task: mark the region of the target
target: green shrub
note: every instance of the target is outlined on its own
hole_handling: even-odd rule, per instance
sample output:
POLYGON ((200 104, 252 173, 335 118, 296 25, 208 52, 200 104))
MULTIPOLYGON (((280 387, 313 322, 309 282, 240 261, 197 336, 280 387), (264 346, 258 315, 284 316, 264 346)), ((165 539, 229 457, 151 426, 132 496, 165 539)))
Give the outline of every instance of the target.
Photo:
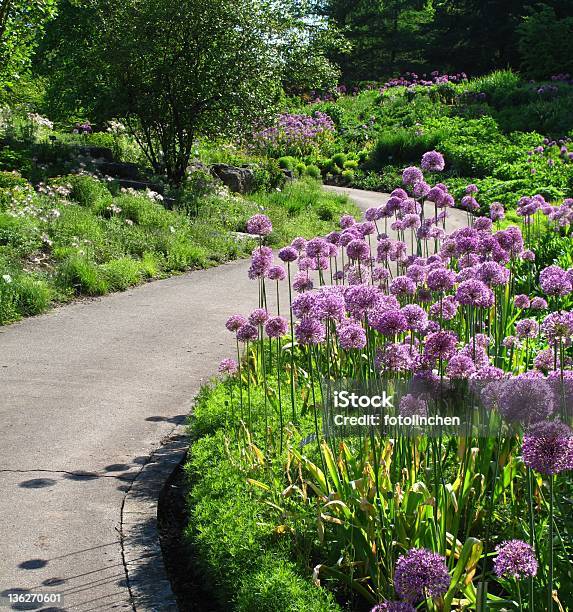
POLYGON ((113 204, 120 210, 120 216, 146 228, 163 229, 168 228, 176 222, 177 217, 170 211, 166 210, 162 204, 152 199, 145 195, 139 195, 123 194, 113 200, 113 204))
POLYGON ((295 171, 296 175, 300 177, 304 175, 306 171, 306 165, 302 162, 298 162, 295 167, 295 171))
POLYGON ((277 161, 280 168, 285 170, 294 171, 297 162, 295 158, 291 156, 280 157, 277 161))
POLYGON ((146 278, 154 278, 159 276, 161 271, 162 263, 161 259, 158 254, 150 252, 145 252, 142 257, 141 264, 141 270, 143 274, 146 278))
POLYGON ((108 290, 108 285, 102 270, 95 263, 84 256, 76 255, 70 257, 61 263, 57 270, 57 283, 63 288, 72 288, 77 295, 88 295, 92 296, 105 294, 108 290))
POLYGON ((340 168, 343 168, 346 161, 347 160, 347 156, 343 153, 336 153, 336 154, 332 156, 332 162, 337 166, 340 168))
POLYGON ((112 203, 112 197, 110 192, 104 184, 91 176, 83 175, 72 175, 59 180, 58 183, 70 184, 71 188, 70 197, 79 204, 84 207, 102 208, 112 203))
POLYGON ((319 167, 315 165, 307 165, 305 171, 305 175, 314 179, 319 180, 321 177, 321 172, 319 167))
POLYGON ((349 182, 353 180, 355 175, 354 171, 352 170, 344 170, 341 174, 342 178, 347 181, 349 182))
POLYGON ((29 182, 18 174, 13 172, 4 171, 0 171, 0 190, 5 189, 9 189, 14 187, 18 187, 27 188, 30 186, 29 182))
POLYGON ((142 276, 142 268, 140 263, 128 257, 114 260, 101 265, 101 269, 108 287, 110 291, 121 291, 126 289, 130 286, 138 284, 141 280, 142 276))
POLYGON ((21 275, 14 281, 15 301, 14 299, 15 307, 22 316, 31 316, 39 314, 47 310, 50 305, 53 298, 53 291, 46 281, 27 275, 21 275))
POLYGON ((308 580, 303 579, 297 571, 295 564, 284 560, 274 558, 271 554, 267 554, 261 561, 259 569, 245 577, 241 583, 238 595, 236 608, 237 612, 259 612, 263 611, 282 612, 332 612, 340 609, 331 595, 322 589, 316 587, 308 580))
POLYGON ((36 224, 33 219, 26 217, 15 217, 6 213, 0 213, 0 248, 4 246, 10 248, 16 257, 21 257, 31 253, 40 248, 42 244, 40 233, 36 224))
POLYGON ((167 255, 166 262, 167 269, 175 271, 184 271, 193 267, 204 267, 207 263, 207 252, 202 246, 191 243, 186 237, 181 238, 177 238, 171 242, 167 255))
POLYGON ((344 164, 343 168, 352 170, 358 168, 358 161, 357 161, 353 159, 351 160, 347 160, 344 164))

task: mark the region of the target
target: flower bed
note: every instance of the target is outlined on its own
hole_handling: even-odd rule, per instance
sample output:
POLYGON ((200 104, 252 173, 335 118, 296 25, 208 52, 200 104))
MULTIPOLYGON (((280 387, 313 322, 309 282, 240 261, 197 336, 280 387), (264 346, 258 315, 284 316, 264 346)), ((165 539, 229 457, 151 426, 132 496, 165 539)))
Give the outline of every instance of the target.
MULTIPOLYGON (((190 425, 195 439, 188 468, 191 479, 189 539, 199 548, 201 561, 224 602, 239 610, 334 610, 339 606, 355 610, 564 610, 573 597, 570 501, 572 492, 573 444, 571 413, 572 272, 554 263, 536 269, 536 245, 557 234, 565 257, 571 252, 570 229, 572 200, 553 208, 536 195, 520 204, 521 227, 503 225, 503 206, 493 207, 492 218, 468 216, 468 226, 446 234, 447 208, 456 203, 444 185, 426 185, 422 169, 410 167, 386 204, 367 211, 363 223, 343 215, 339 231, 309 240, 299 238, 279 252, 278 266, 265 242, 272 233, 271 221, 263 215, 253 216, 246 228, 260 241, 252 256, 254 311, 230 316, 226 326, 236 337, 237 355, 220 363, 223 382, 203 395, 190 425), (337 405, 340 389, 357 389, 379 409, 369 413, 362 401, 337 405), (288 296, 288 306, 279 311, 275 293, 288 296), (428 217, 420 203, 433 201, 435 214, 428 217), (429 430, 431 415, 443 419, 438 429, 429 430), (308 596, 311 579, 321 589, 308 596), (367 424, 352 422, 368 415, 367 424)), ((422 168, 430 173, 443 170, 443 158, 435 151, 423 156, 422 168)), ((477 187, 468 185, 463 205, 470 211, 477 187)))

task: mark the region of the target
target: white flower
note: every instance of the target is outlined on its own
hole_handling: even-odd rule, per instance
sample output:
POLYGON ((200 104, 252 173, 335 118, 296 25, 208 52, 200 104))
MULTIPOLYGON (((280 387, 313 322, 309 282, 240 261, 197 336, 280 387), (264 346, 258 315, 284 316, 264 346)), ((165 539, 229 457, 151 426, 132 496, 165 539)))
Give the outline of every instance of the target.
POLYGON ((2 274, 2 279, 8 284, 12 282, 12 277, 8 274, 4 274, 3 276, 2 274))
POLYGON ((176 230, 175 229, 173 226, 169 226, 169 230, 171 233, 175 233, 176 230))

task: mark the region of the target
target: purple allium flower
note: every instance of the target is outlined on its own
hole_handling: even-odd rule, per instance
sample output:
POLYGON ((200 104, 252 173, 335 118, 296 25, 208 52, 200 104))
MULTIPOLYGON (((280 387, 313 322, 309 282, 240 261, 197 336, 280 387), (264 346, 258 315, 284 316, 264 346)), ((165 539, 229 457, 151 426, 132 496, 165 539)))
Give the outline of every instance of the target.
POLYGON ((273 338, 278 338, 283 336, 287 334, 288 328, 288 323, 287 319, 281 316, 275 316, 271 317, 266 321, 264 329, 268 337, 273 338))
POLYGON ((258 336, 258 329, 253 324, 247 323, 240 327, 237 331, 237 339, 241 342, 245 342, 257 340, 258 336))
POLYGON ((416 609, 411 605, 409 603, 396 601, 387 601, 381 604, 378 604, 372 608, 371 612, 416 612, 416 609))
POLYGON ((552 421, 538 423, 532 426, 524 436, 522 447, 522 455, 524 463, 533 470, 545 475, 553 475, 564 471, 573 469, 573 431, 564 423, 552 421))
POLYGON ((315 314, 321 319, 341 320, 345 314, 345 302, 344 297, 341 292, 323 289, 317 296, 317 300, 315 314))
POLYGON ((543 310, 547 309, 548 305, 547 301, 543 298, 539 297, 534 297, 531 301, 530 308, 534 310, 543 310))
POLYGON ((317 294, 305 292, 295 297, 292 302, 292 310, 295 316, 299 318, 314 316, 318 300, 317 294))
POLYGON ((478 369, 471 377, 472 380, 485 381, 493 381, 502 380, 505 375, 504 371, 500 368, 491 365, 487 365, 478 369))
POLYGON ((428 193, 427 193, 426 197, 429 201, 434 202, 439 206, 441 205, 443 201, 446 194, 443 189, 436 185, 436 186, 432 187, 428 193))
POLYGON ((422 171, 417 167, 411 166, 406 168, 403 172, 402 177, 402 182, 406 185, 414 185, 419 182, 423 181, 424 177, 422 171))
POLYGON ((285 263, 290 262, 295 262, 298 258, 298 252, 295 248, 291 246, 287 246, 279 250, 278 255, 279 259, 285 263))
POLYGON ((521 339, 530 338, 534 338, 538 335, 539 331, 539 324, 535 320, 530 318, 526 318, 521 320, 516 323, 516 333, 517 337, 521 339))
POLYGON ((339 223, 341 228, 343 229, 347 229, 355 225, 356 223, 355 218, 350 215, 342 215, 339 223))
POLYGON ((261 308, 256 308, 258 309, 253 310, 251 314, 249 315, 248 320, 250 324, 255 326, 264 324, 269 318, 269 314, 266 310, 261 308))
POLYGON ((406 276, 397 276, 391 281, 390 286, 390 290, 391 294, 399 296, 414 295, 416 288, 414 281, 410 278, 406 276))
POLYGON ((528 544, 521 540, 513 539, 515 540, 506 541, 496 547, 497 556, 494 565, 495 574, 499 577, 511 578, 515 580, 520 580, 537 575, 538 565, 533 548, 528 544))
POLYGON ((406 272, 406 276, 407 276, 415 282, 418 283, 422 283, 425 278, 425 270, 424 266, 414 263, 409 266, 406 272))
POLYGON ((329 255, 329 243, 323 238, 317 237, 308 241, 305 246, 306 254, 309 258, 316 258, 329 255))
POLYGON ((450 358, 446 371, 447 376, 453 379, 468 379, 476 370, 475 364, 471 357, 461 353, 457 353, 450 358))
POLYGON ((415 182, 412 189, 413 195, 417 198, 421 198, 427 195, 431 188, 429 184, 424 181, 415 182))
POLYGON ((396 592, 400 597, 408 602, 417 603, 429 597, 440 597, 446 593, 450 585, 451 579, 443 556, 426 549, 414 549, 409 550, 406 554, 399 557, 395 568, 394 585, 396 592))
POLYGON ((421 207, 419 203, 415 199, 411 198, 406 198, 400 202, 400 210, 401 214, 405 215, 412 214, 419 214, 421 211, 421 207))
POLYGON ((561 311, 559 312, 553 312, 546 316, 541 325, 541 329, 546 338, 550 341, 555 342, 561 340, 567 340, 573 337, 573 312, 569 311, 561 311))
POLYGON ((456 298, 459 303, 463 305, 471 305, 484 308, 488 308, 492 306, 494 302, 494 295, 490 288, 481 281, 476 279, 469 279, 462 282, 458 287, 456 294, 456 298))
POLYGON ((272 265, 273 259, 273 252, 269 247, 263 246, 254 250, 252 254, 251 265, 249 269, 248 275, 250 279, 260 278, 265 276, 272 265))
POLYGON ((234 359, 226 358, 221 361, 218 368, 219 373, 227 374, 231 376, 238 372, 238 364, 234 359))
POLYGON ((453 296, 446 296, 441 302, 437 302, 433 304, 430 308, 430 312, 431 316, 438 318, 441 316, 444 320, 448 321, 454 318, 457 313, 459 307, 458 303, 453 296))
POLYGON ((272 231, 272 223, 268 216, 261 214, 256 214, 250 218, 247 222, 246 227, 248 233, 253 235, 264 236, 269 235, 272 231))
POLYGON ((432 270, 428 273, 427 280, 428 288, 434 291, 447 291, 453 288, 455 280, 455 274, 453 271, 440 267, 432 270))
POLYGON ((477 273, 478 278, 483 282, 489 286, 498 286, 508 284, 510 274, 509 269, 494 261, 487 261, 479 266, 477 273))
POLYGON ((375 366, 382 371, 387 370, 395 372, 402 371, 406 371, 410 370, 413 364, 413 358, 412 349, 407 345, 399 343, 390 343, 385 345, 384 349, 378 349, 375 359, 375 366))
POLYGON ((305 238, 301 237, 297 237, 292 240, 292 241, 290 246, 295 249, 299 253, 304 250, 306 245, 307 241, 305 238))
POLYGON ((398 334, 405 332, 408 328, 408 322, 405 316, 400 311, 394 310, 381 312, 373 312, 369 314, 368 321, 370 326, 377 331, 386 336, 393 337, 398 334))
POLYGON ((428 322, 428 317, 424 309, 416 304, 411 304, 403 307, 400 311, 407 321, 407 326, 409 330, 421 332, 426 329, 428 322))
POLYGON ((357 223, 356 228, 362 238, 363 237, 376 233, 376 226, 373 222, 368 221, 361 223, 357 223))
POLYGON ((295 336, 298 343, 302 345, 318 344, 324 341, 326 334, 326 330, 323 324, 318 320, 312 318, 306 317, 299 322, 295 327, 295 336))
POLYGON ((351 314, 358 318, 360 318, 368 311, 374 308, 379 303, 380 295, 379 289, 371 285, 358 284, 348 288, 344 294, 347 309, 351 314))
POLYGON ((300 272, 295 275, 293 282, 293 290, 297 292, 301 292, 308 291, 313 289, 313 282, 306 272, 300 272))
POLYGON ((461 207, 470 212, 477 212, 480 208, 479 204, 475 198, 470 195, 467 195, 461 198, 460 205, 461 207))
POLYGON ((457 337, 452 331, 437 331, 428 335, 425 340, 424 355, 429 359, 435 361, 440 359, 445 361, 454 355, 456 349, 457 337))
POLYGON ((497 221, 501 220, 505 218, 505 212, 504 208, 502 204, 498 202, 493 202, 490 206, 490 216, 493 221, 497 221))
POLYGON ((474 222, 473 226, 477 231, 484 232, 490 232, 492 225, 492 220, 486 217, 478 217, 474 222))
POLYGON ((399 414, 403 417, 424 416, 428 416, 428 408, 426 400, 423 399, 412 394, 407 394, 401 398, 399 406, 399 414))
POLYGON ((468 184, 465 190, 466 194, 470 194, 477 193, 478 191, 478 189, 476 185, 474 184, 468 184))
POLYGON ((546 295, 560 296, 564 296, 570 293, 573 287, 570 279, 566 271, 556 265, 552 265, 541 271, 539 279, 541 288, 546 295))
POLYGON ((545 380, 533 379, 523 375, 513 377, 502 383, 499 392, 499 410, 506 421, 513 423, 537 423, 551 416, 555 409, 555 399, 551 387, 545 380))
POLYGON ((555 365, 560 366, 560 361, 555 359, 556 356, 552 349, 548 348, 538 352, 534 359, 534 366, 537 370, 544 371, 548 371, 553 369, 555 365))
POLYGON ((515 348, 519 346, 519 342, 517 337, 515 336, 511 336, 511 335, 506 337, 502 340, 502 344, 505 348, 510 349, 515 348))
POLYGON ((536 256, 534 252, 528 249, 523 251, 520 255, 522 260, 525 261, 531 262, 535 261, 536 256))
POLYGON ((421 168, 426 171, 435 172, 439 172, 443 171, 445 167, 445 163, 443 155, 437 151, 433 150, 427 152, 423 154, 421 161, 421 168))
POLYGON ((267 275, 270 280, 283 281, 286 277, 286 271, 282 266, 276 265, 269 268, 267 275))
POLYGON ((531 303, 530 300, 529 296, 528 296, 524 294, 519 294, 515 296, 514 301, 515 306, 519 309, 527 309, 529 308, 531 303))
POLYGON ((339 343, 342 349, 346 350, 357 349, 363 349, 366 345, 366 334, 362 326, 356 323, 346 323, 338 326, 337 332, 339 343))
POLYGON ((247 323, 247 318, 239 314, 235 314, 228 318, 225 324, 228 331, 235 332, 241 327, 247 323))
POLYGON ((412 213, 413 214, 408 214, 403 217, 402 221, 402 225, 404 229, 418 229, 422 223, 418 214, 412 213))
POLYGON ((365 260, 369 258, 370 254, 370 248, 367 242, 361 239, 353 239, 348 243, 347 248, 347 254, 350 259, 359 260, 365 260))
POLYGON ((379 266, 373 269, 372 274, 372 280, 380 283, 384 283, 390 278, 390 274, 389 270, 383 267, 379 266))
POLYGON ((399 199, 397 200, 402 200, 408 197, 408 195, 404 189, 400 188, 396 188, 391 192, 390 196, 399 199))

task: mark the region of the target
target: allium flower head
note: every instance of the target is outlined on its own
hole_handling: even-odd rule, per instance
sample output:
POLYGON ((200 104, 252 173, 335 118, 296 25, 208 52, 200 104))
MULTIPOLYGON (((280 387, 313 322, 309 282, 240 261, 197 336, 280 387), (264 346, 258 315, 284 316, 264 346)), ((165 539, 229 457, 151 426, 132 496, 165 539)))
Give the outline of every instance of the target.
POLYGON ((536 423, 548 418, 552 415, 555 409, 555 399, 551 386, 543 379, 533 379, 523 375, 519 375, 502 382, 499 389, 499 403, 498 407, 504 419, 510 423, 536 423))
POLYGON ((541 329, 546 338, 553 342, 567 340, 573 337, 573 312, 569 311, 561 311, 559 312, 553 312, 546 316, 541 325, 541 329))
POLYGON ((264 236, 269 235, 272 231, 272 223, 268 216, 262 214, 258 214, 253 216, 247 221, 246 228, 248 233, 253 235, 264 236))
POLYGON ((276 265, 270 267, 268 271, 267 275, 270 280, 283 281, 286 277, 286 271, 282 266, 276 265))
POLYGON ((526 318, 521 320, 516 323, 516 333, 517 337, 521 339, 530 338, 534 338, 538 335, 539 331, 539 324, 535 320, 530 318, 526 318))
POLYGON ((423 173, 419 168, 412 166, 406 168, 403 172, 402 177, 402 182, 406 185, 413 185, 423 180, 423 173))
POLYGON ((520 580, 537 575, 538 565, 533 548, 528 544, 520 540, 515 539, 506 542, 496 547, 497 556, 494 565, 495 574, 499 577, 511 578, 515 580, 520 580))
POLYGON ((428 288, 434 291, 447 291, 453 288, 455 281, 455 273, 451 270, 441 267, 432 270, 428 273, 427 280, 428 288))
POLYGON ((539 297, 534 297, 531 301, 530 308, 534 310, 542 310, 547 309, 548 305, 547 301, 543 298, 539 297))
POLYGON ((409 550, 405 555, 400 556, 395 566, 394 586, 398 595, 407 602, 417 603, 429 597, 440 597, 446 593, 450 585, 451 579, 444 558, 438 554, 426 549, 414 549, 409 550))
POLYGON ((446 360, 453 356, 456 349, 457 337, 452 331, 438 331, 428 335, 425 340, 424 353, 427 358, 434 361, 441 359, 446 360))
POLYGON ((528 296, 524 294, 519 294, 515 296, 514 301, 515 306, 520 309, 527 309, 529 308, 531 303, 530 300, 529 296, 528 296))
POLYGON ((470 305, 484 308, 488 308, 492 306, 494 302, 494 295, 490 288, 481 281, 476 279, 469 279, 462 282, 458 287, 456 294, 456 298, 459 303, 463 305, 470 305))
POLYGON ((351 259, 363 261, 370 257, 370 248, 367 242, 361 239, 354 239, 349 242, 347 246, 347 253, 349 258, 351 259))
POLYGON ((381 604, 378 604, 372 608, 371 612, 416 612, 416 609, 410 604, 405 602, 393 601, 387 601, 381 604))
POLYGON ((497 221, 502 220, 505 216, 505 212, 504 208, 502 204, 498 202, 493 202, 490 206, 490 217, 493 221, 497 221))
POLYGON ((237 339, 241 342, 245 342, 257 340, 258 336, 258 329, 253 324, 247 323, 239 328, 237 332, 237 339))
POLYGON ((342 215, 340 219, 340 227, 343 229, 347 229, 355 225, 356 223, 355 218, 350 215, 342 215))
POLYGON ((315 315, 315 311, 317 307, 318 299, 318 294, 306 292, 295 297, 292 302, 292 311, 296 317, 301 318, 315 315))
POLYGON ((249 316, 248 320, 251 325, 261 325, 265 323, 269 317, 269 313, 264 309, 258 308, 253 310, 249 316))
POLYGON ((288 328, 288 323, 287 319, 281 316, 270 317, 266 322, 264 328, 266 333, 269 338, 278 338, 283 336, 287 334, 288 328))
POLYGON ((295 262, 298 258, 298 252, 295 248, 291 246, 287 246, 279 250, 278 255, 280 260, 286 263, 295 262))
POLYGON ((391 281, 390 286, 390 292, 394 295, 401 296, 414 295, 416 288, 415 284, 413 280, 407 276, 397 276, 391 281))
POLYGON ((445 163, 443 155, 437 151, 433 150, 427 152, 423 154, 421 161, 421 168, 426 171, 435 172, 439 172, 443 171, 445 167, 445 163))
POLYGON ((300 272, 295 275, 293 282, 293 290, 297 292, 303 292, 308 291, 313 289, 313 282, 306 272, 300 272))
POLYGON ((539 279, 541 288, 546 295, 559 296, 564 296, 570 293, 573 287, 570 279, 566 271, 556 265, 552 265, 541 271, 539 279))
POLYGON ((370 313, 368 320, 371 327, 382 334, 391 337, 404 332, 408 329, 408 322, 403 314, 395 309, 390 311, 380 312, 374 312, 370 313))
POLYGON ((545 475, 553 475, 565 471, 573 469, 573 432, 566 424, 554 421, 538 423, 530 428, 524 436, 522 447, 522 455, 524 463, 533 470, 545 475))
POLYGON ((450 358, 446 371, 447 376, 453 379, 468 379, 476 370, 475 364, 471 357, 461 353, 457 353, 450 358))
POLYGON ((342 349, 346 350, 357 349, 363 349, 366 345, 366 333, 362 326, 356 323, 345 323, 338 327, 337 332, 339 343, 342 349))
POLYGON ((403 307, 400 311, 407 321, 408 329, 420 332, 426 329, 428 322, 428 317, 424 309, 416 304, 411 304, 403 307))
POLYGON ((220 373, 227 374, 231 376, 238 372, 238 366, 237 362, 233 359, 228 358, 222 360, 219 365, 218 370, 220 373))
POLYGON ((241 327, 247 323, 247 319, 243 315, 235 314, 228 318, 225 325, 228 331, 235 332, 241 327))
POLYGON ((308 317, 306 317, 299 322, 295 327, 295 336, 298 343, 304 345, 318 344, 324 341, 326 334, 326 330, 323 324, 319 320, 308 317))

